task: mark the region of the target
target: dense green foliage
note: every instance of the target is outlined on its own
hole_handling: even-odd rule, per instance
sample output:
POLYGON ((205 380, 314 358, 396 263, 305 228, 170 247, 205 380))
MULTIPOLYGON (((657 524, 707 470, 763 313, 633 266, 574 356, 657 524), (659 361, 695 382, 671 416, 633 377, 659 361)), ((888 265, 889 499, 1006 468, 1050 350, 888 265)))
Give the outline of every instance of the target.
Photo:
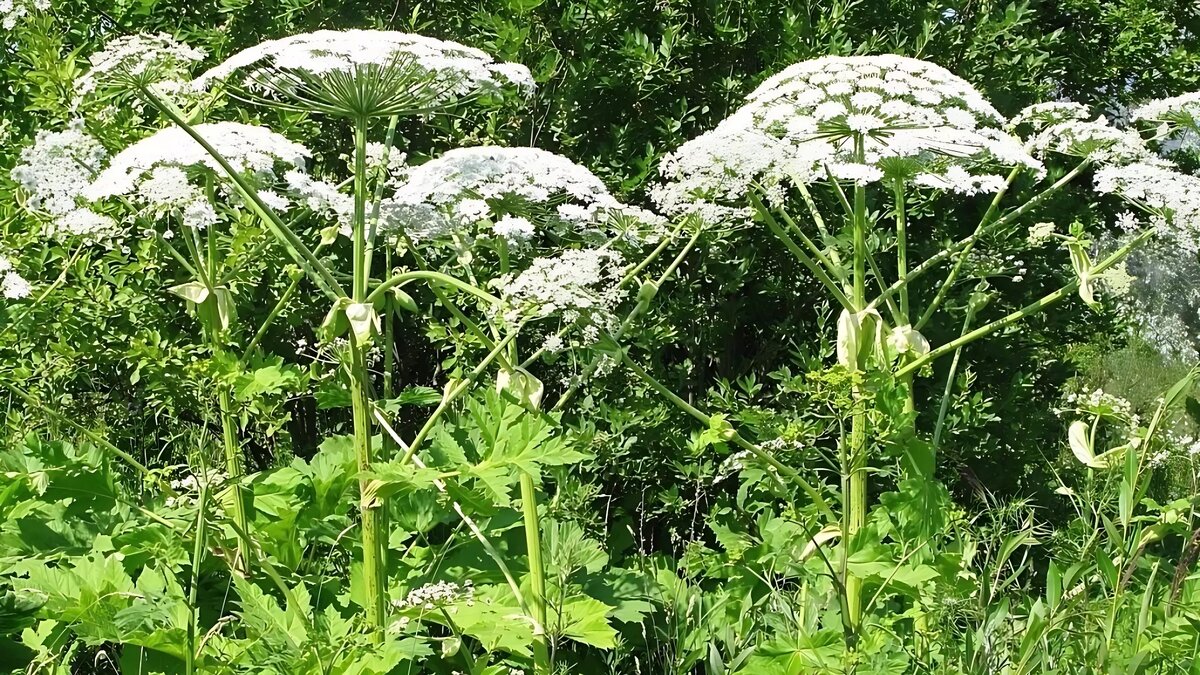
MULTIPOLYGON (((823 506, 738 450, 730 423, 838 504, 838 447, 849 430, 860 380, 835 364, 837 304, 766 227, 704 230, 678 240, 646 269, 662 286, 619 344, 582 349, 528 367, 562 409, 531 414, 528 397, 496 391, 488 374, 431 427, 422 451, 430 468, 414 467, 378 424, 373 444, 390 452, 365 475, 356 460, 351 382, 320 344, 329 303, 257 217, 240 211, 214 242, 232 274, 239 316, 228 337, 211 341, 197 312, 168 288, 192 281, 141 223, 107 249, 46 239, 9 172, 40 129, 61 129, 82 112, 71 105, 87 57, 117 35, 162 31, 208 51, 207 66, 261 40, 321 28, 379 27, 453 39, 530 68, 539 87, 533 98, 400 121, 394 143, 414 164, 456 146, 490 144, 545 147, 589 167, 623 200, 646 207, 662 156, 727 117, 762 79, 797 61, 828 54, 904 53, 940 64, 977 86, 1003 114, 1062 96, 1117 115, 1134 103, 1200 86, 1200 8, 1182 0, 1028 2, 877 0, 790 3, 491 0, 421 4, 283 0, 60 2, 0 34, 0 250, 33 285, 33 302, 0 304, 0 379, 7 402, 0 444, 0 670, 74 673, 486 673, 533 672, 538 640, 508 576, 528 592, 536 581, 527 554, 525 476, 537 478, 548 637, 558 673, 1200 672, 1200 521, 1195 485, 1200 458, 1178 446, 1199 412, 1190 364, 1165 363, 1157 351, 1126 342, 1128 319, 1109 302, 1091 312, 1075 297, 963 351, 943 427, 937 420, 950 359, 928 367, 914 383, 915 417, 895 381, 875 382, 870 536, 843 568, 867 582, 865 631, 846 629, 836 581, 810 543, 823 506), (389 617, 406 627, 377 642, 358 612, 370 603, 363 567, 360 479, 368 480, 388 528, 388 594, 394 602, 429 583, 458 582, 452 614, 400 602, 389 617), (1131 453, 1108 471, 1081 467, 1066 437, 1081 408, 1112 429, 1141 428, 1147 453, 1170 447, 1173 459, 1151 468, 1131 453), (247 475, 230 483, 202 478, 224 461, 221 391, 229 392, 247 475), (914 481, 904 466, 908 443, 924 445, 939 427, 937 482, 914 481), (1132 412, 1065 402, 1099 387, 1134 403, 1132 412), (612 359, 571 398, 567 382, 601 355, 612 359), (709 414, 706 425, 682 412, 652 381, 709 414), (253 349, 243 349, 289 288, 295 289, 253 349), (250 507, 244 533, 230 515, 238 501, 250 507), (620 364, 622 355, 647 371, 641 379, 620 364), (192 493, 170 484, 193 475, 192 493), (116 451, 149 468, 140 475, 116 451)), ((431 287, 411 286, 412 308, 390 305, 374 384, 399 436, 412 440, 453 383, 465 381, 490 348, 431 287)), ((1071 186, 984 242, 1023 261, 972 263, 944 299, 949 318, 923 331, 934 346, 956 339, 964 318, 984 326, 1075 279, 1065 253, 1023 241, 1030 225, 1044 220, 1103 232, 1116 209, 1071 186)), ((256 121, 309 146, 326 175, 346 175, 355 150, 350 127, 319 116, 223 102, 206 112, 214 119, 256 121)), ((922 261, 971 233, 989 204, 941 197, 911 204, 909 256, 922 261)), ((162 111, 126 91, 113 118, 89 119, 89 130, 113 151, 169 123, 162 111)), ((308 217, 295 225, 306 241, 320 240, 323 223, 308 217)), ((937 297, 936 281, 912 286, 914 305, 937 297)), ((1012 188, 1016 204, 1038 193, 1032 181, 1012 188)), ((1121 434, 1091 432, 1097 455, 1121 434)), ((330 259, 348 264, 351 246, 337 241, 330 259)), ((518 340, 522 357, 537 350, 541 336, 518 340)), ((386 119, 367 128, 372 140, 384 140, 386 119)), ((481 278, 501 276, 480 261, 481 278)))

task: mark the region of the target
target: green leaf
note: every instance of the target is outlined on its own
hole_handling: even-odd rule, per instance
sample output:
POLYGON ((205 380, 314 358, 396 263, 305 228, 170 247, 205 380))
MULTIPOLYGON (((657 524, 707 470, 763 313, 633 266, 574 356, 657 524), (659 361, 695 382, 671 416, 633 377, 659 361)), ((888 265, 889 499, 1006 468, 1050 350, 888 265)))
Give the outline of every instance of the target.
POLYGON ((379 506, 390 497, 397 494, 411 494, 424 491, 435 491, 435 481, 441 476, 436 469, 416 467, 412 462, 394 462, 372 464, 371 471, 361 474, 359 478, 366 479, 367 483, 361 490, 361 508, 374 508, 379 506))
POLYGON ((560 634, 569 639, 598 648, 609 649, 615 647, 616 632, 608 620, 608 614, 613 608, 596 599, 588 597, 578 597, 567 601, 557 622, 551 621, 552 626, 556 624, 561 625, 560 634))
POLYGON ((45 604, 45 597, 36 592, 5 590, 0 597, 0 636, 16 634, 35 623, 38 610, 45 604))

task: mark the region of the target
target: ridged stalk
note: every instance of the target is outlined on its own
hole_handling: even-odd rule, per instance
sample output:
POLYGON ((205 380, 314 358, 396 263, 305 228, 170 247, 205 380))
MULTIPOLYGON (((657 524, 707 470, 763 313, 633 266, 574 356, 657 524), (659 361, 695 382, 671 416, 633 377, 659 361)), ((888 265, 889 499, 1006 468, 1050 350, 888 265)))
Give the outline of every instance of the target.
MULTIPOLYGON (((366 499, 369 480, 365 476, 371 470, 374 458, 371 443, 372 431, 369 374, 366 359, 369 342, 364 344, 352 335, 350 342, 351 361, 350 368, 353 443, 358 471, 364 475, 360 480, 360 515, 367 624, 376 629, 374 639, 381 639, 384 619, 386 615, 386 554, 382 507, 376 501, 366 499)), ((355 303, 367 302, 367 284, 369 272, 366 252, 368 248, 365 211, 367 193, 366 156, 366 118, 357 118, 354 124, 355 151, 354 192, 354 208, 352 229, 353 247, 353 276, 352 299, 355 303)))
MULTIPOLYGON (((857 535, 865 526, 867 502, 867 479, 866 466, 867 444, 867 412, 864 406, 864 394, 860 385, 856 385, 852 393, 854 404, 849 442, 847 477, 848 491, 844 507, 844 551, 847 556, 857 535)), ((855 184, 852 219, 853 237, 853 281, 851 302, 856 311, 866 307, 865 291, 866 271, 866 198, 864 185, 855 184)), ((847 573, 845 581, 850 627, 857 632, 862 620, 862 578, 847 573)), ((860 135, 856 140, 856 153, 861 163, 863 152, 863 141, 860 135)))
POLYGON ((230 392, 222 386, 219 395, 219 402, 226 470, 229 475, 232 488, 233 511, 232 516, 238 531, 238 554, 235 568, 244 572, 249 570, 251 555, 249 537, 248 516, 246 510, 246 494, 241 482, 243 471, 243 464, 241 450, 238 440, 236 422, 234 418, 230 392))
POLYGON ((534 675, 549 675, 551 671, 550 651, 546 632, 547 620, 545 593, 545 576, 540 538, 540 525, 537 510, 536 487, 532 476, 522 472, 520 479, 520 486, 528 560, 531 583, 531 591, 528 597, 530 608, 537 622, 535 627, 533 648, 534 656, 534 675))

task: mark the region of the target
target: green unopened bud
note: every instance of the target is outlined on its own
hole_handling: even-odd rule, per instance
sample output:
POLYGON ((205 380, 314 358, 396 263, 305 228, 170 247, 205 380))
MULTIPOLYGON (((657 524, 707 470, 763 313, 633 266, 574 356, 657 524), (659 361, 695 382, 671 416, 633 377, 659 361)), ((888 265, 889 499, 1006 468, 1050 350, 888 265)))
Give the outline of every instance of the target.
POLYGON ((648 280, 643 282, 637 294, 637 304, 649 304, 656 296, 659 290, 657 285, 652 281, 648 280))
POLYGON ((349 324, 346 319, 344 309, 349 301, 343 298, 337 301, 327 314, 318 329, 322 339, 326 341, 331 341, 346 332, 349 328, 349 324))
POLYGON ((305 275, 304 270, 297 265, 289 264, 284 269, 284 271, 289 280, 294 282, 299 280, 305 275))
POLYGON ((845 309, 839 317, 838 324, 837 355, 838 363, 851 370, 863 370, 871 359, 886 359, 885 340, 883 334, 884 322, 876 309, 867 309, 853 314, 845 309))
POLYGON ((409 294, 398 288, 395 288, 391 290, 395 303, 401 308, 412 313, 417 313, 419 308, 416 302, 409 294))
POLYGON ((843 308, 838 320, 838 328, 836 348, 838 363, 849 370, 858 370, 858 357, 861 326, 857 315, 843 308))

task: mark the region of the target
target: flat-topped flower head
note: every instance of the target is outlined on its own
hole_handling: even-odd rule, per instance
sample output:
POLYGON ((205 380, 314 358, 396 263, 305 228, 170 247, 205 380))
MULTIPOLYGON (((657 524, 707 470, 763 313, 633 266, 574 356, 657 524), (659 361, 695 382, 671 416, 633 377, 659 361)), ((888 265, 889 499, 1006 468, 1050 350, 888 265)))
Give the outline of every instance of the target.
POLYGON ((74 123, 62 131, 39 131, 33 144, 22 150, 18 164, 12 169, 11 176, 27 194, 26 207, 55 216, 61 216, 77 208, 77 198, 103 167, 108 154, 98 140, 86 131, 81 123, 74 123))
POLYGON ((1068 101, 1030 105, 1021 111, 1009 121, 1007 128, 1014 133, 1019 133, 1025 138, 1026 148, 1035 158, 1044 159, 1051 154, 1059 154, 1091 161, 1098 165, 1117 165, 1138 162, 1152 163, 1160 161, 1136 131, 1114 127, 1103 115, 1093 118, 1086 106, 1068 101))
POLYGON ((1200 92, 1192 92, 1178 96, 1154 100, 1131 111, 1130 117, 1134 120, 1157 125, 1157 135, 1159 139, 1167 141, 1165 148, 1194 148, 1200 144, 1200 92))
POLYGON ((557 237, 602 234, 623 229, 624 225, 656 227, 661 219, 643 210, 624 205, 612 196, 602 181, 586 168, 560 155, 536 148, 471 147, 454 149, 412 170, 407 180, 385 204, 394 214, 391 225, 403 227, 410 237, 419 240, 428 240, 454 232, 468 232, 486 236, 490 231, 511 241, 531 239, 538 231, 557 237))
POLYGON ((22 150, 18 164, 13 168, 11 175, 26 196, 24 206, 43 220, 46 235, 58 239, 70 238, 96 242, 106 240, 118 234, 117 225, 112 219, 82 207, 79 202, 86 187, 102 169, 109 155, 101 144, 83 128, 82 122, 75 122, 63 131, 40 131, 32 145, 22 150))
POLYGON ((191 67, 205 57, 205 50, 189 47, 166 33, 152 34, 143 33, 117 37, 106 44, 104 48, 87 58, 92 68, 76 81, 77 100, 112 85, 131 87, 152 87, 160 93, 171 93, 181 90, 189 79, 191 67))
MULTIPOLYGON (((171 126, 137 142, 114 156, 107 167, 83 191, 83 197, 95 201, 124 195, 155 214, 176 213, 186 226, 203 227, 216 222, 217 215, 205 188, 206 181, 223 187, 221 167, 206 150, 181 128, 171 126)), ((281 209, 288 203, 268 189, 272 184, 280 180, 284 172, 301 168, 310 154, 306 148, 264 127, 230 122, 198 124, 194 129, 225 158, 234 170, 250 178, 255 185, 265 189, 259 194, 281 209)))
POLYGON ((1115 194, 1153 215, 1152 221, 1159 235, 1167 238, 1188 254, 1200 253, 1200 178, 1176 170, 1168 163, 1160 160, 1155 162, 1141 162, 1103 167, 1096 171, 1093 184, 1098 192, 1115 194))
POLYGON ((197 78, 192 86, 204 89, 221 80, 232 86, 235 93, 248 99, 296 109, 317 111, 339 116, 366 117, 422 113, 448 105, 457 99, 512 88, 528 91, 534 86, 531 74, 523 65, 497 62, 485 52, 453 42, 402 32, 369 30, 321 31, 268 41, 242 51, 197 78))
POLYGON ((1039 132, 1053 125, 1070 121, 1085 121, 1092 118, 1090 110, 1084 105, 1070 101, 1054 101, 1034 104, 1026 107, 1007 122, 1006 127, 1009 131, 1014 132, 1023 127, 1029 127, 1034 133, 1039 132))
POLYGON ((1157 123, 1165 123, 1190 127, 1194 129, 1200 128, 1200 92, 1191 92, 1178 96, 1153 100, 1131 111, 1131 116, 1133 120, 1157 123))
POLYGON ((14 30, 18 21, 36 11, 47 11, 50 7, 50 0, 0 0, 0 26, 5 30, 14 30))
POLYGON ((1002 129, 1003 118, 972 85, 937 65, 905 57, 886 55, 859 57, 825 57, 797 63, 769 79, 748 96, 746 104, 712 131, 686 143, 665 159, 660 170, 671 182, 655 191, 656 199, 671 212, 696 211, 711 219, 743 214, 736 205, 755 184, 777 193, 780 186, 815 183, 833 178, 865 185, 893 178, 916 179, 930 187, 970 193, 995 190, 1004 183, 995 172, 998 167, 1022 166, 1041 173, 1041 164, 1025 152, 1019 140, 1002 129))
POLYGON ((541 318, 559 316, 569 323, 582 319, 590 323, 607 326, 615 315, 616 307, 626 294, 619 285, 625 271, 623 257, 617 251, 598 249, 569 249, 558 255, 534 259, 528 267, 518 274, 499 278, 492 283, 499 288, 506 308, 503 317, 512 324, 523 318, 541 318))
POLYGON ((0 255, 0 295, 9 300, 18 300, 29 296, 32 290, 30 284, 14 270, 11 262, 5 255, 0 255))

